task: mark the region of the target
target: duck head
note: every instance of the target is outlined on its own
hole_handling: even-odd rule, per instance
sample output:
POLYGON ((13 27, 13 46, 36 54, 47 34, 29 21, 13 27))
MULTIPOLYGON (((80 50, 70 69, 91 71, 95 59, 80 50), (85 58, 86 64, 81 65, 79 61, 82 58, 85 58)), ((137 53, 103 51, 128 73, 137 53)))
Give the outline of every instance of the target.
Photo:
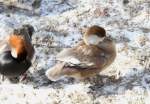
POLYGON ((94 25, 94 26, 88 28, 86 32, 83 37, 83 39, 86 45, 97 45, 101 42, 103 41, 106 36, 106 32, 104 28, 94 25))
POLYGON ((11 49, 11 55, 18 60, 21 61, 25 59, 26 59, 27 55, 27 44, 31 42, 32 35, 34 31, 34 28, 30 25, 24 25, 20 28, 16 29, 15 28, 13 33, 9 38, 9 42, 11 49))
POLYGON ((33 27, 34 26, 28 25, 30 24, 26 24, 24 25, 20 28, 14 29, 13 34, 24 37, 26 40, 30 40, 31 41, 32 36, 35 31, 33 27))

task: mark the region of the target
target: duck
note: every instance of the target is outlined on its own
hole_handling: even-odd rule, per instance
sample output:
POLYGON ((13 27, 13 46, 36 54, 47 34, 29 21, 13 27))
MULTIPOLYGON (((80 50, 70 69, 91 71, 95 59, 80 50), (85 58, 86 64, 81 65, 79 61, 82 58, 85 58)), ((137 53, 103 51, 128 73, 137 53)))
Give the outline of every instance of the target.
POLYGON ((66 77, 70 77, 72 78, 81 80, 86 78, 94 76, 98 74, 103 70, 105 69, 113 63, 117 55, 116 50, 115 42, 110 37, 106 36, 106 31, 104 28, 97 25, 94 25, 88 28, 83 36, 83 39, 77 43, 74 47, 65 49, 61 51, 61 52, 57 54, 56 59, 57 63, 52 67, 45 72, 45 74, 49 80, 54 81, 56 81, 66 77))
POLYGON ((30 24, 25 24, 20 27, 13 30, 13 33, 6 37, 6 39, 0 41, 0 73, 1 75, 9 78, 13 78, 18 77, 24 74, 29 68, 32 64, 32 62, 31 61, 34 55, 34 48, 31 42, 32 38, 31 40, 34 30, 33 26, 29 25, 30 24))

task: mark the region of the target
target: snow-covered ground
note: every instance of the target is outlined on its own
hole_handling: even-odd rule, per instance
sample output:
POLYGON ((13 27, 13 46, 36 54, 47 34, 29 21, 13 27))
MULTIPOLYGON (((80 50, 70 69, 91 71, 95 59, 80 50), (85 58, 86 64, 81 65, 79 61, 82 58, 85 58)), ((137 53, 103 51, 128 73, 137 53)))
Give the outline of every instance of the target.
MULTIPOLYGON (((26 80, 17 84, 13 84, 6 80, 4 82, 0 81, 0 104, 150 104, 150 32, 150 0, 42 0, 36 3, 32 0, 19 0, 21 2, 17 3, 18 0, 4 0, 0 0, 0 39, 4 39, 6 35, 11 34, 13 28, 17 28, 23 24, 30 24, 34 26, 36 32, 33 36, 33 42, 36 52, 35 57, 33 61, 33 66, 29 70, 28 76, 26 80), (86 79, 85 81, 77 81, 71 78, 67 79, 67 78, 56 82, 52 82, 48 80, 44 74, 47 69, 54 65, 55 61, 55 55, 59 52, 64 48, 71 47, 81 39, 82 39, 82 35, 87 27, 92 25, 99 25, 103 27, 107 30, 107 35, 112 37, 116 41, 117 51, 117 57, 114 63, 109 67, 98 75, 93 78, 86 79), (12 6, 8 8, 11 3, 14 7, 12 6), (41 5, 37 4, 40 3, 41 5)), ((36 2, 41 0, 35 0, 36 2)))

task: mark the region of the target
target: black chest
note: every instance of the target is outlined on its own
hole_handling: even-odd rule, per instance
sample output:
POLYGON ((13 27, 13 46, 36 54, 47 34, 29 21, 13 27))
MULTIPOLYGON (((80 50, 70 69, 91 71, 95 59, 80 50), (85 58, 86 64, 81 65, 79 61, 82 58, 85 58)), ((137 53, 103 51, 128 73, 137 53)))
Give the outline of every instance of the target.
POLYGON ((12 57, 11 54, 11 52, 9 51, 7 51, 0 54, 0 74, 1 74, 8 77, 15 77, 19 76, 27 71, 30 66, 31 66, 31 62, 27 60, 22 61, 20 62, 12 57))

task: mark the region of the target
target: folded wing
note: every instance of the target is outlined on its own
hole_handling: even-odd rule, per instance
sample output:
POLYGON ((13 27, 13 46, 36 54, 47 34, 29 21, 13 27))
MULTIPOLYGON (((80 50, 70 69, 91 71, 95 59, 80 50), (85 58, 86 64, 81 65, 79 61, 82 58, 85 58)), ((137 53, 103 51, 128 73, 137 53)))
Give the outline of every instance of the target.
POLYGON ((94 55, 93 51, 94 53, 95 51, 91 49, 91 48, 90 46, 89 50, 88 49, 88 48, 84 46, 80 46, 78 49, 74 48, 69 49, 65 49, 57 55, 56 59, 63 62, 66 62, 66 65, 71 67, 75 66, 74 67, 86 69, 87 68, 96 68, 98 65, 98 67, 100 66, 104 66, 106 61, 106 59, 100 50, 98 54, 97 51, 94 55), (88 51, 89 51, 90 52, 86 52, 88 51))

